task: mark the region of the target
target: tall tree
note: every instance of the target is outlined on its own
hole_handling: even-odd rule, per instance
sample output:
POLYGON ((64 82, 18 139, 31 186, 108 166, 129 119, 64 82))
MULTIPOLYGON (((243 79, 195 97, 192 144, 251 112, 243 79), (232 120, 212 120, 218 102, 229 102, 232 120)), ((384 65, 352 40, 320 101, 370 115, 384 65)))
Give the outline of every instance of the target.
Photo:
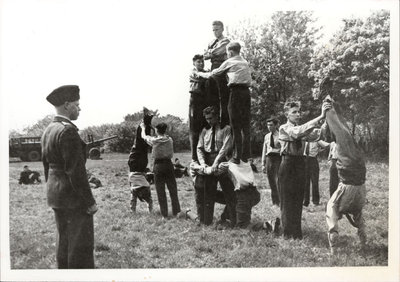
POLYGON ((24 133, 21 133, 25 136, 33 137, 42 136, 43 132, 52 121, 54 117, 53 113, 52 115, 48 115, 43 118, 39 120, 34 124, 26 127, 21 131, 24 133))
MULTIPOLYGON (((265 119, 272 115, 278 115, 283 122, 282 104, 289 99, 300 99, 309 109, 313 102, 311 90, 314 82, 308 75, 315 46, 320 28, 316 28, 312 12, 304 11, 289 11, 287 12, 277 12, 272 15, 271 20, 260 24, 256 24, 249 21, 244 22, 230 34, 231 38, 244 42, 243 56, 250 64, 253 78, 252 93, 252 133, 255 144, 262 142, 263 136, 266 132, 265 119)), ((306 120, 311 113, 307 111, 304 116, 306 120)))
POLYGON ((309 75, 319 82, 324 76, 329 75, 334 81, 334 87, 335 99, 341 104, 345 115, 357 139, 366 151, 387 155, 388 151, 389 133, 389 67, 390 15, 388 11, 381 10, 372 14, 366 19, 343 19, 344 26, 333 37, 328 48, 321 48, 316 52, 309 75))

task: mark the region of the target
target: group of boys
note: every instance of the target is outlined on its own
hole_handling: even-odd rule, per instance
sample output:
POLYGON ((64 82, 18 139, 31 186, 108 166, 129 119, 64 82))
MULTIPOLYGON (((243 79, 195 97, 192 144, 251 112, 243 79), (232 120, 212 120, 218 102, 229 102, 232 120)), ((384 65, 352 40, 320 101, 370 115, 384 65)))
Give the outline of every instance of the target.
MULTIPOLYGON (((328 226, 328 238, 332 254, 336 253, 338 230, 338 220, 345 214, 353 226, 357 228, 362 247, 366 244, 366 238, 364 221, 362 215, 362 209, 365 203, 365 176, 366 172, 364 159, 348 128, 331 96, 331 90, 326 90, 331 82, 328 78, 321 81, 321 92, 328 96, 323 102, 320 116, 300 126, 300 103, 296 101, 287 102, 283 108, 288 122, 278 128, 278 120, 274 118, 267 121, 267 125, 270 132, 265 137, 262 160, 263 170, 267 172, 271 190, 272 204, 280 206, 284 238, 302 239, 301 221, 302 205, 308 205, 310 182, 306 179, 311 175, 306 171, 312 169, 309 164, 316 160, 318 166, 316 155, 319 146, 324 147, 330 146, 329 160, 330 164, 330 197, 326 210, 326 219, 328 226), (330 143, 319 140, 323 136, 335 142, 330 143), (318 123, 325 119, 325 123, 320 129, 318 123), (314 152, 310 155, 310 149, 314 152), (310 148, 311 143, 314 147, 310 148)), ((315 205, 319 205, 319 194, 313 192, 313 200, 315 205)))
MULTIPOLYGON (((197 172, 195 177, 196 199, 200 223, 211 224, 218 180, 221 185, 226 206, 225 219, 229 219, 232 227, 247 228, 250 224, 251 208, 260 200, 258 191, 246 177, 252 175, 249 158, 250 154, 250 102, 249 87, 251 80, 249 65, 240 55, 240 43, 231 42, 222 36, 223 26, 222 22, 213 22, 213 29, 216 37, 203 58, 195 55, 194 64, 196 69, 191 75, 190 135, 193 161, 191 167, 197 172), (203 91, 215 76, 221 79, 213 82, 218 92, 203 91), (211 59, 213 71, 205 73, 203 59, 211 59), (227 88, 221 82, 226 74, 227 80, 227 88), (227 162, 232 149, 233 157, 227 162), (228 112, 229 125, 226 124, 228 112), (226 46, 226 56, 223 51, 226 46)), ((54 90, 45 99, 55 107, 56 115, 45 131, 41 139, 43 164, 46 183, 48 204, 54 211, 57 228, 57 260, 58 268, 94 268, 94 236, 93 215, 97 212, 98 208, 90 187, 85 167, 86 159, 86 144, 79 136, 78 129, 73 121, 77 120, 80 112, 80 88, 76 85, 65 85, 54 90)), ((339 187, 333 194, 327 205, 327 221, 329 228, 328 237, 332 252, 336 251, 338 229, 337 222, 343 214, 352 215, 351 223, 357 227, 362 244, 366 239, 362 211, 365 200, 365 162, 348 129, 329 94, 323 103, 320 116, 300 126, 300 104, 292 102, 286 102, 284 109, 288 122, 279 128, 279 138, 281 161, 278 172, 279 184, 279 197, 284 238, 302 239, 301 226, 301 217, 305 178, 304 141, 316 141, 313 136, 320 121, 326 118, 326 123, 336 140, 336 163, 339 179, 339 187)), ((154 178, 161 214, 167 218, 168 212, 165 185, 169 190, 173 214, 177 215, 181 212, 174 174, 174 167, 171 160, 173 153, 173 140, 166 134, 167 124, 161 123, 156 126, 156 136, 150 136, 144 123, 141 123, 141 137, 148 145, 153 147, 154 169, 154 178)), ((272 231, 271 225, 264 224, 260 227, 272 231)), ((277 145, 276 136, 272 136, 271 145, 277 145)), ((325 80, 321 85, 330 85, 329 80, 325 80)))
POLYGON ((228 218, 231 227, 247 228, 250 224, 251 207, 258 203, 260 197, 258 192, 251 182, 234 186, 236 173, 229 172, 229 165, 244 166, 250 168, 250 174, 252 175, 250 164, 250 92, 249 87, 252 80, 248 62, 240 56, 241 45, 237 42, 232 42, 223 35, 224 25, 219 21, 214 21, 212 25, 215 38, 209 45, 204 55, 194 55, 193 60, 194 68, 190 75, 190 89, 189 118, 190 137, 192 160, 191 166, 196 194, 197 213, 200 223, 207 225, 212 223, 215 202, 224 202, 226 206, 220 222, 224 223, 228 218), (204 71, 204 60, 211 59, 211 72, 204 71), (218 181, 222 190, 223 200, 219 201, 217 186, 218 181))
MULTIPOLYGON (((319 170, 318 153, 328 147, 330 147, 330 151, 328 159, 330 166, 330 186, 331 196, 336 189, 338 184, 337 175, 337 170, 335 175, 335 158, 331 158, 335 153, 335 141, 327 142, 323 140, 319 140, 315 141, 305 141, 304 147, 305 169, 305 182, 303 206, 307 207, 309 205, 310 197, 310 185, 311 183, 312 201, 315 206, 320 205, 319 180, 319 170)), ((262 167, 262 172, 267 174, 268 181, 271 192, 272 205, 280 206, 278 187, 278 172, 281 161, 281 148, 279 140, 279 121, 276 117, 272 117, 267 120, 267 126, 269 133, 265 134, 261 159, 262 167)))
MULTIPOLYGON (((209 225, 212 216, 215 199, 216 182, 219 181, 225 197, 231 224, 239 226, 245 212, 240 212, 238 203, 244 203, 251 209, 248 188, 245 196, 240 196, 245 189, 236 189, 236 197, 232 197, 232 186, 229 182, 234 176, 231 172, 225 184, 222 175, 226 175, 218 169, 223 161, 227 160, 229 156, 229 148, 233 148, 233 155, 229 162, 235 164, 246 163, 250 157, 250 103, 249 86, 251 82, 251 76, 248 63, 240 55, 240 43, 230 42, 223 34, 223 24, 217 20, 213 25, 213 29, 216 39, 209 45, 208 49, 204 55, 195 55, 193 59, 194 69, 190 76, 191 87, 190 92, 189 117, 192 158, 194 163, 199 163, 204 169, 211 167, 211 175, 204 176, 204 180, 195 179, 196 199, 200 221, 209 225), (211 119, 210 106, 214 109, 219 109, 219 124, 211 119), (207 73, 204 69, 204 59, 211 59, 211 71, 207 73), (229 136, 230 131, 233 136, 233 143, 230 147, 226 140, 217 136, 229 136), (236 219, 230 201, 236 202, 236 219), (225 126, 226 118, 228 112, 230 129, 225 126), (219 141, 220 147, 216 149, 214 142, 219 141), (215 83, 218 87, 218 97, 215 93, 215 83), (224 83, 223 77, 227 78, 227 84, 224 83), (229 96, 226 91, 226 84, 229 90, 229 96), (203 160, 204 155, 208 157, 207 161, 203 160), (226 45, 226 57, 223 51, 226 45), (226 106, 226 97, 229 97, 226 106), (203 116, 209 119, 204 121, 203 116)), ((318 186, 319 168, 318 161, 316 157, 319 150, 330 145, 332 152, 335 143, 330 144, 321 140, 321 131, 319 124, 332 107, 332 101, 324 101, 320 116, 300 126, 300 102, 289 102, 285 104, 284 109, 288 121, 278 129, 278 119, 271 118, 266 122, 271 134, 265 138, 262 160, 263 166, 263 171, 268 171, 268 177, 271 188, 271 197, 274 205, 280 206, 284 238, 302 239, 301 222, 302 206, 308 206, 310 197, 309 193, 310 179, 313 187, 312 199, 315 206, 320 204, 318 186)), ((334 173, 337 157, 331 160, 332 182, 336 182, 334 173)), ((329 194, 333 195, 336 188, 332 183, 329 194)), ((329 127, 330 121, 325 121, 325 127, 329 127)), ((243 226, 247 226, 250 221, 246 219, 243 226)), ((355 143, 351 138, 345 142, 355 143)), ((342 130, 346 130, 342 123, 342 130)))

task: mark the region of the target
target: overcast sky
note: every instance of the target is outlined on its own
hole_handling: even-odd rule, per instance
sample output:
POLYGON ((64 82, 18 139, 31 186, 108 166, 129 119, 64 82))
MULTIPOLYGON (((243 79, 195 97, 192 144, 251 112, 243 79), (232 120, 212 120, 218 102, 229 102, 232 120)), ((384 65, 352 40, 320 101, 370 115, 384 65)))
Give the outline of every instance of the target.
POLYGON ((267 20, 272 11, 300 9, 315 10, 315 16, 319 19, 317 24, 324 26, 325 42, 340 27, 342 18, 369 15, 373 9, 385 8, 386 1, 352 1, 277 1, 279 5, 269 1, 160 1, 88 0, 84 1, 64 0, 3 0, 1 7, 1 86, 1 97, 6 106, 9 128, 19 129, 32 124, 46 115, 53 113, 53 108, 44 98, 56 87, 66 84, 78 84, 81 89, 81 114, 77 123, 78 127, 83 128, 87 126, 121 122, 126 114, 137 112, 145 106, 151 109, 158 109, 161 114, 171 114, 186 118, 188 110, 188 73, 192 67, 191 59, 195 53, 202 53, 213 36, 211 29, 211 22, 216 19, 223 21, 228 28, 234 26, 242 19, 250 17, 267 20))

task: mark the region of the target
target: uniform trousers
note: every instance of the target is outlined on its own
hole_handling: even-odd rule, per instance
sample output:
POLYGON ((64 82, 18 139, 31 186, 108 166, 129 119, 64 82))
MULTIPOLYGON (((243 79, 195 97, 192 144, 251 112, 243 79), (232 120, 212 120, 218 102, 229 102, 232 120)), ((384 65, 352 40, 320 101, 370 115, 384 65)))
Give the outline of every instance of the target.
POLYGON ((174 174, 174 168, 172 163, 170 159, 166 160, 155 160, 153 169, 154 175, 154 181, 158 199, 160 207, 160 211, 163 217, 168 217, 168 206, 165 188, 167 186, 170 196, 173 216, 177 214, 181 211, 178 195, 176 180, 174 174))
MULTIPOLYGON (((218 103, 217 109, 219 109, 220 117, 220 123, 222 128, 230 122, 229 117, 228 107, 229 99, 229 89, 227 85, 228 83, 226 76, 221 76, 219 77, 212 77, 208 80, 210 83, 210 90, 213 94, 208 96, 214 103, 212 104, 218 103)), ((223 60, 212 61, 211 70, 219 68, 223 61, 223 60)))
POLYGON ((286 238, 302 239, 301 220, 304 194, 305 180, 305 158, 302 156, 283 156, 279 171, 279 181, 281 206, 281 217, 284 237, 286 238))
POLYGON ((221 128, 230 123, 229 122, 228 104, 229 102, 229 89, 227 85, 227 81, 226 77, 219 77, 217 80, 219 97, 220 113, 220 120, 221 128))
POLYGON ((279 168, 281 161, 281 156, 277 153, 275 154, 271 153, 266 156, 266 168, 267 176, 271 191, 271 197, 273 205, 275 205, 279 206, 280 204, 279 193, 278 180, 278 176, 279 168))
POLYGON ((236 207, 236 214, 237 220, 236 227, 241 228, 246 228, 250 225, 251 221, 251 213, 252 207, 259 203, 260 199, 260 194, 255 186, 249 186, 244 189, 240 189, 235 191, 237 200, 236 207))
POLYGON ((337 189, 328 202, 326 213, 326 220, 328 227, 328 238, 331 247, 335 247, 337 242, 338 228, 338 221, 342 216, 344 214, 351 214, 355 226, 358 230, 358 235, 362 243, 365 243, 366 239, 364 219, 362 215, 362 209, 365 204, 366 194, 366 189, 365 184, 359 185, 351 185, 340 183, 337 189))
POLYGON ((337 160, 336 159, 332 159, 328 162, 330 163, 329 172, 330 177, 329 180, 329 187, 330 197, 331 197, 338 187, 339 181, 338 170, 336 164, 337 160))
POLYGON ((241 159, 246 161, 250 156, 250 92, 248 86, 242 85, 231 85, 229 87, 230 91, 228 107, 229 118, 230 120, 230 125, 232 129, 234 146, 233 154, 233 158, 237 159, 241 159))
POLYGON ((306 159, 306 179, 304 195, 304 206, 308 206, 309 205, 310 197, 310 183, 312 187, 312 202, 316 205, 320 204, 319 183, 319 165, 317 157, 313 157, 307 156, 306 159))
POLYGON ((203 115, 203 111, 208 105, 206 95, 201 93, 192 93, 190 98, 189 109, 189 136, 191 148, 192 160, 197 160, 197 146, 200 134, 202 130, 206 125, 205 119, 203 115))
POLYGON ((85 210, 79 209, 60 209, 54 208, 57 229, 56 256, 58 267, 60 269, 87 269, 94 268, 94 258, 93 254, 94 244, 94 238, 93 215, 87 214, 85 210))
MULTIPOLYGON (((234 186, 227 174, 223 174, 218 176, 212 175, 200 175, 196 176, 195 187, 195 191, 196 195, 195 197, 197 209, 197 212, 200 222, 206 225, 210 225, 213 220, 214 206, 217 199, 217 185, 219 181, 224 197, 229 217, 230 222, 233 227, 236 223, 236 213, 235 208, 236 200, 234 190, 234 186)), ((207 165, 211 166, 215 160, 216 154, 205 153, 205 161, 207 165)))

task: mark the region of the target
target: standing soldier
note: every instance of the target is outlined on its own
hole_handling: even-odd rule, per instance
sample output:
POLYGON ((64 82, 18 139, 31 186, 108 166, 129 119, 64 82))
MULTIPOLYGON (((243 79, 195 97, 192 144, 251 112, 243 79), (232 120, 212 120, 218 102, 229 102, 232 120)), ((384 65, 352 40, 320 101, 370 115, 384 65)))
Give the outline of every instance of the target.
POLYGON ((278 175, 279 167, 281 162, 279 137, 278 126, 279 123, 277 119, 273 117, 267 120, 267 126, 269 133, 265 135, 263 147, 262 158, 262 169, 263 173, 267 173, 267 176, 271 191, 271 197, 273 205, 279 206, 280 202, 279 198, 278 183, 278 175))
POLYGON ((66 85, 56 89, 47 96, 47 101, 53 105, 57 113, 53 121, 46 129, 42 137, 42 157, 47 189, 47 203, 54 210, 58 234, 56 256, 59 269, 94 268, 94 259, 93 255, 94 241, 93 214, 98 210, 89 185, 85 166, 86 160, 86 145, 81 139, 78 133, 78 128, 71 122, 78 119, 80 110, 79 103, 79 87, 74 85, 66 85))

